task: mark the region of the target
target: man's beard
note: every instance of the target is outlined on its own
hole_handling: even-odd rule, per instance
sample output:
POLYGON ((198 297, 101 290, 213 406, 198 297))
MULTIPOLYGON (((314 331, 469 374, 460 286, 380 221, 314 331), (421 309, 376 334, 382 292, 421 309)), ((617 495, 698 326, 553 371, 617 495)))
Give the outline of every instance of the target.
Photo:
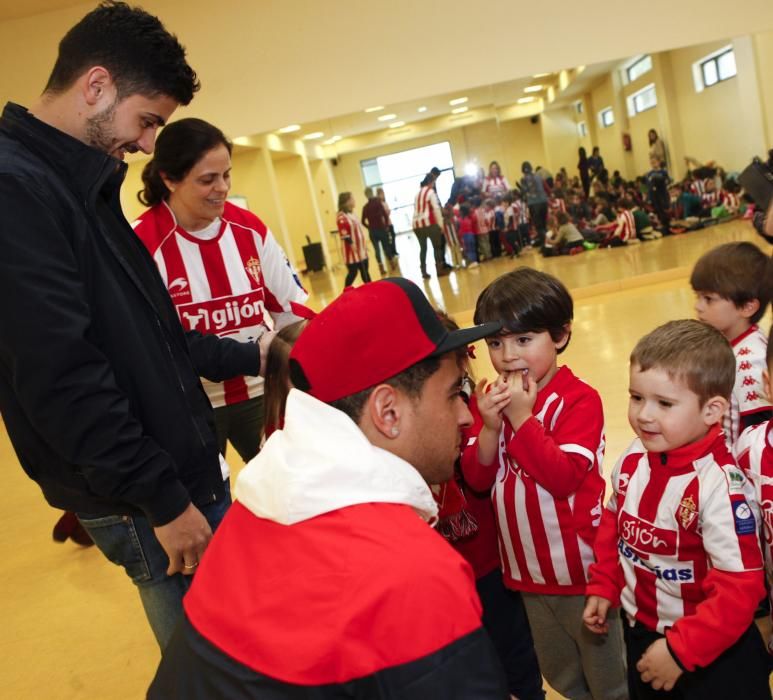
POLYGON ((116 109, 116 104, 114 101, 111 105, 101 112, 87 119, 85 135, 88 144, 93 147, 105 153, 110 154, 116 147, 112 125, 116 109))

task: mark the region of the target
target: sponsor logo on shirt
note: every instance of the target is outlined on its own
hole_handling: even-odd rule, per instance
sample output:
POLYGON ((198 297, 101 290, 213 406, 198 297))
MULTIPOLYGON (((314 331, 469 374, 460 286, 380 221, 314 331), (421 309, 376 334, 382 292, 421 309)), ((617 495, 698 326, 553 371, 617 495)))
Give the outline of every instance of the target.
POLYGON ((187 280, 183 277, 178 277, 168 284, 168 290, 172 299, 183 297, 190 298, 191 294, 187 280))
POLYGON ((756 522, 752 511, 745 498, 741 498, 733 497, 731 501, 734 518, 735 530, 738 535, 746 535, 755 534, 757 530, 756 522))
POLYGON ((647 554, 672 555, 676 554, 676 532, 658 527, 624 511, 620 514, 620 530, 623 540, 635 550, 647 554))
POLYGON ((646 570, 656 576, 656 578, 667 581, 677 581, 681 583, 694 581, 694 570, 687 564, 682 568, 671 567, 663 568, 658 565, 652 565, 640 557, 633 549, 626 545, 624 541, 620 540, 618 544, 618 549, 621 556, 630 561, 635 565, 646 570))
POLYGON ((203 333, 215 333, 219 335, 225 335, 234 333, 244 328, 259 326, 263 321, 265 312, 264 301, 264 293, 262 288, 243 295, 229 296, 206 301, 183 304, 177 307, 183 325, 186 330, 196 330, 203 333))

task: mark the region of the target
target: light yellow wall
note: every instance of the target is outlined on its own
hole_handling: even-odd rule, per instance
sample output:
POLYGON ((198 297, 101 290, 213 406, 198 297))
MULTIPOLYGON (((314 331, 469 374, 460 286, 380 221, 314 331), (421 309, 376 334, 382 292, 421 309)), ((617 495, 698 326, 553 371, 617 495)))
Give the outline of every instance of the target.
POLYGON ((337 203, 338 193, 332 170, 332 164, 323 160, 316 160, 309 163, 315 190, 325 232, 329 232, 336 229, 337 203))
POLYGON ((572 107, 545 111, 541 116, 542 129, 548 169, 555 174, 561 167, 565 167, 570 174, 574 174, 578 157, 578 150, 581 145, 574 116, 575 112, 572 107))
POLYGON ((764 136, 766 143, 773 148, 773 32, 754 34, 753 39, 757 59, 758 81, 761 97, 763 121, 765 131, 764 136))
POLYGON ((300 156, 290 156, 279 160, 274 160, 274 166, 280 195, 280 199, 285 216, 289 235, 296 261, 303 268, 303 256, 302 249, 307 243, 306 236, 310 237, 313 242, 319 242, 319 235, 318 228, 313 212, 312 195, 308 186, 300 156))
POLYGON ((547 162, 542 135, 541 119, 533 124, 529 118, 512 120, 500 123, 500 135, 503 147, 504 161, 500 160, 504 173, 513 187, 522 176, 521 167, 524 161, 529 161, 533 167, 547 162))
POLYGON ((277 203, 272 193, 268 174, 266 161, 261 150, 254 149, 234 153, 232 160, 232 181, 231 194, 244 196, 247 200, 249 210, 258 216, 272 231, 283 246, 282 230, 277 203))
POLYGON ((143 187, 141 177, 142 170, 146 161, 134 162, 129 166, 125 180, 121 190, 121 202, 124 213, 128 221, 133 221, 147 208, 138 201, 137 194, 143 187))
MULTIPOLYGON (((623 116, 616 106, 617 100, 614 89, 611 75, 606 75, 590 93, 591 112, 586 116, 595 122, 596 132, 596 139, 593 145, 598 146, 606 167, 611 175, 616 170, 620 170, 622 174, 627 175, 627 170, 622 147, 622 141, 620 124, 623 116), (599 121, 599 111, 611 106, 614 110, 615 122, 611 127, 603 127, 599 121)), ((587 156, 591 156, 590 150, 587 156)))

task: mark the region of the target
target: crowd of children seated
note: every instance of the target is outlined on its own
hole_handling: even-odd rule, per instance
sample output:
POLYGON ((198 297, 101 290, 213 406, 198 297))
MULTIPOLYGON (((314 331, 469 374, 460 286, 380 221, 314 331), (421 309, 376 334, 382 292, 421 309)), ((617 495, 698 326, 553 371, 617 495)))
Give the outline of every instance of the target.
MULTIPOLYGON (((736 216, 752 217, 755 206, 743 196, 741 187, 735 178, 713 164, 701 165, 689 159, 687 167, 694 166, 682 181, 672 181, 663 162, 652 157, 650 172, 629 182, 615 170, 611 176, 604 168, 592 179, 587 198, 579 176, 570 177, 564 167, 556 174, 538 178, 547 199, 547 231, 534 215, 533 195, 527 191, 523 179, 513 190, 501 175, 496 181, 501 187, 492 188, 489 181, 493 178, 465 178, 462 186, 453 188, 453 196, 444 209, 445 236, 455 266, 463 259, 466 267, 476 267, 479 263, 504 255, 515 257, 528 249, 539 250, 544 256, 571 255, 595 248, 620 247, 702 228, 736 216)), ((523 163, 524 176, 531 176, 531 165, 523 163)), ((499 173, 498 164, 492 163, 491 170, 499 173)), ((537 175, 546 171, 538 167, 537 175)))

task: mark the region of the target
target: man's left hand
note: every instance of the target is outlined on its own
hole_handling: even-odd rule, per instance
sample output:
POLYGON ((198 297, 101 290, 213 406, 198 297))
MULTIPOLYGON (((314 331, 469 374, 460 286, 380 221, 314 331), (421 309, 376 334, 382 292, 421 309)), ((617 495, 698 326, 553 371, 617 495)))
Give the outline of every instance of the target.
POLYGON ((650 683, 655 690, 671 691, 683 672, 669 651, 665 638, 661 638, 650 645, 646 651, 637 663, 636 667, 645 683, 650 683))

